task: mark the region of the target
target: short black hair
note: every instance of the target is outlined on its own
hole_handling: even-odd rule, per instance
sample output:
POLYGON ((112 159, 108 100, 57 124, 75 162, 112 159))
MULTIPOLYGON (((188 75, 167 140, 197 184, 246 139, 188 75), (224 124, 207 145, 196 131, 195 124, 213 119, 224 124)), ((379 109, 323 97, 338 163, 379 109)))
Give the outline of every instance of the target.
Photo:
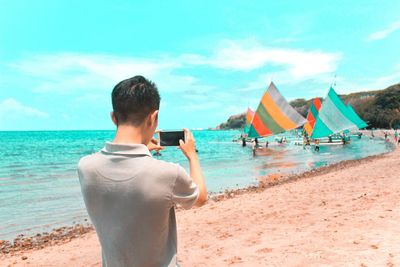
POLYGON ((159 109, 160 97, 156 84, 142 76, 138 75, 120 82, 115 86, 112 92, 112 104, 114 113, 118 124, 131 123, 129 124, 137 125, 141 124, 148 115, 152 112, 159 109))

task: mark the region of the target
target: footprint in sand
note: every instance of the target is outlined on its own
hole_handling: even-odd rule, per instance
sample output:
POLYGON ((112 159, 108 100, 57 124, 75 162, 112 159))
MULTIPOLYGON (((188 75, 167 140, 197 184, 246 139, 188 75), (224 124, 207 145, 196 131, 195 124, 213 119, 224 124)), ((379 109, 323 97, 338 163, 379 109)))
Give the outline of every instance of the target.
POLYGON ((239 263, 243 262, 242 258, 238 256, 236 256, 223 260, 226 262, 227 262, 228 265, 233 265, 231 264, 239 263))
POLYGON ((259 244, 261 243, 261 239, 259 237, 255 237, 253 236, 245 240, 246 244, 249 246, 250 246, 254 245, 259 244))
POLYGON ((233 236, 233 235, 227 232, 223 233, 217 237, 219 240, 223 240, 233 236))
POLYGON ((266 254, 272 252, 272 248, 266 248, 268 247, 264 248, 263 248, 256 251, 258 253, 266 254))

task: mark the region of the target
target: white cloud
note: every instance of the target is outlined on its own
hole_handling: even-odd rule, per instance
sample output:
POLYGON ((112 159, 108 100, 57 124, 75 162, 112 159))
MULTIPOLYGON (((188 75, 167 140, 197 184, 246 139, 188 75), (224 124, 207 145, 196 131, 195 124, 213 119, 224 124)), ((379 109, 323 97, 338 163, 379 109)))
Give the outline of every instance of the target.
POLYGON ((244 71, 250 71, 264 67, 268 65, 273 66, 283 67, 286 73, 296 78, 309 77, 334 71, 341 57, 341 53, 330 53, 319 51, 307 51, 296 49, 286 49, 263 46, 256 41, 252 40, 237 41, 225 40, 218 45, 218 47, 212 56, 208 57, 193 54, 183 55, 182 60, 191 64, 205 65, 209 65, 213 67, 227 70, 244 71))
MULTIPOLYGON (((295 76, 288 72, 284 70, 280 71, 261 74, 255 80, 250 82, 246 85, 237 89, 238 92, 246 92, 265 89, 269 86, 270 82, 273 81, 279 86, 295 86, 305 82, 309 82, 309 84, 319 84, 323 87, 328 87, 333 82, 334 78, 334 71, 330 72, 324 73, 308 76, 309 75, 301 76, 295 76)), ((337 80, 341 78, 336 78, 337 80)))
MULTIPOLYGON (((204 84, 196 77, 190 75, 178 74, 180 70, 184 70, 188 67, 192 68, 201 65, 223 70, 248 72, 268 66, 281 69, 268 78, 278 79, 285 83, 293 83, 335 71, 337 64, 341 57, 340 53, 329 53, 318 51, 305 51, 297 49, 284 49, 264 46, 254 40, 245 40, 240 41, 226 40, 217 43, 215 51, 209 55, 191 54, 184 54, 175 56, 169 55, 163 55, 152 58, 144 58, 126 57, 98 54, 63 53, 49 55, 38 55, 30 57, 10 65, 21 72, 30 79, 29 84, 34 92, 55 92, 61 94, 67 94, 73 92, 109 92, 118 81, 137 74, 141 74, 155 81, 162 92, 183 92, 188 90, 201 92, 212 90, 214 86, 204 84)), ((265 85, 265 77, 272 73, 264 74, 257 83, 258 88, 265 85)))
POLYGON ((186 112, 191 112, 203 110, 207 110, 219 108, 221 105, 221 103, 219 102, 214 102, 206 101, 208 102, 197 103, 193 103, 181 106, 180 109, 181 109, 186 112))
POLYGON ((368 40, 370 41, 374 41, 381 40, 386 38, 394 32, 398 30, 400 30, 400 20, 393 23, 385 29, 373 33, 368 36, 368 40))
POLYGON ((0 118, 7 117, 23 116, 26 117, 39 117, 41 118, 48 117, 48 114, 35 108, 28 106, 25 105, 12 98, 8 98, 0 102, 0 118))
POLYGON ((191 86, 196 87, 201 87, 196 78, 188 75, 177 75, 172 72, 182 64, 175 60, 165 57, 154 58, 150 59, 146 58, 141 58, 123 57, 107 55, 66 53, 61 53, 52 55, 38 55, 13 64, 11 66, 33 79, 33 92, 50 92, 67 93, 79 91, 110 91, 116 83, 128 77, 139 74, 147 77, 155 81, 160 89, 164 91, 178 91, 186 89, 191 86))
POLYGON ((246 109, 243 108, 243 106, 235 105, 230 105, 228 106, 224 109, 222 111, 223 114, 229 116, 233 114, 237 114, 241 113, 246 112, 246 109))
POLYGON ((363 91, 379 90, 384 89, 392 85, 400 83, 400 64, 398 64, 393 67, 393 70, 386 75, 378 76, 370 77, 372 76, 366 76, 353 78, 350 80, 345 77, 336 77, 336 87, 339 94, 345 94, 363 91))

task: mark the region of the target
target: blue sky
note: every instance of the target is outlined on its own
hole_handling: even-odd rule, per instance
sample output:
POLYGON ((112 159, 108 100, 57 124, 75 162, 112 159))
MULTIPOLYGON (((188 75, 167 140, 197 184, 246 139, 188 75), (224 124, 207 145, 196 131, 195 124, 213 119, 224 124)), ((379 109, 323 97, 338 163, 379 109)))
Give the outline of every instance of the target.
POLYGON ((245 111, 248 106, 255 108, 271 78, 287 99, 325 96, 336 73, 337 93, 343 93, 384 88, 400 81, 400 1, 170 1, 70 1, 0 1, 0 130, 114 129, 109 117, 111 106, 110 93, 115 84, 121 80, 139 74, 146 76, 157 84, 161 93, 160 128, 167 129, 213 127, 226 120, 229 115, 245 111))

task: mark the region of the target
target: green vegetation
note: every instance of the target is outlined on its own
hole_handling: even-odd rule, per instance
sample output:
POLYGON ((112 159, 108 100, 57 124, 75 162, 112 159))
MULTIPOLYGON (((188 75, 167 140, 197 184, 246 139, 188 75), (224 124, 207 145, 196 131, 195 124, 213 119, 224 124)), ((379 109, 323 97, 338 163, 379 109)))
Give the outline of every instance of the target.
MULTIPOLYGON (((383 90, 369 91, 353 93, 346 95, 339 95, 345 103, 350 103, 361 118, 367 122, 370 128, 400 128, 400 84, 395 84, 383 90)), ((233 129, 244 128, 246 120, 245 117, 245 113, 240 114, 229 117, 228 121, 217 126, 217 129, 233 129)), ((304 99, 295 99, 289 103, 301 114, 306 117, 309 108, 313 99, 306 100, 304 99)))
POLYGON ((368 101, 363 105, 357 103, 359 108, 360 115, 365 119, 371 127, 376 128, 400 128, 400 83, 389 87, 386 89, 379 92, 375 95, 374 99, 368 101))
POLYGON ((217 129, 235 129, 244 128, 246 121, 246 113, 241 113, 243 114, 239 114, 230 116, 227 122, 223 123, 218 126, 217 125, 217 129))

